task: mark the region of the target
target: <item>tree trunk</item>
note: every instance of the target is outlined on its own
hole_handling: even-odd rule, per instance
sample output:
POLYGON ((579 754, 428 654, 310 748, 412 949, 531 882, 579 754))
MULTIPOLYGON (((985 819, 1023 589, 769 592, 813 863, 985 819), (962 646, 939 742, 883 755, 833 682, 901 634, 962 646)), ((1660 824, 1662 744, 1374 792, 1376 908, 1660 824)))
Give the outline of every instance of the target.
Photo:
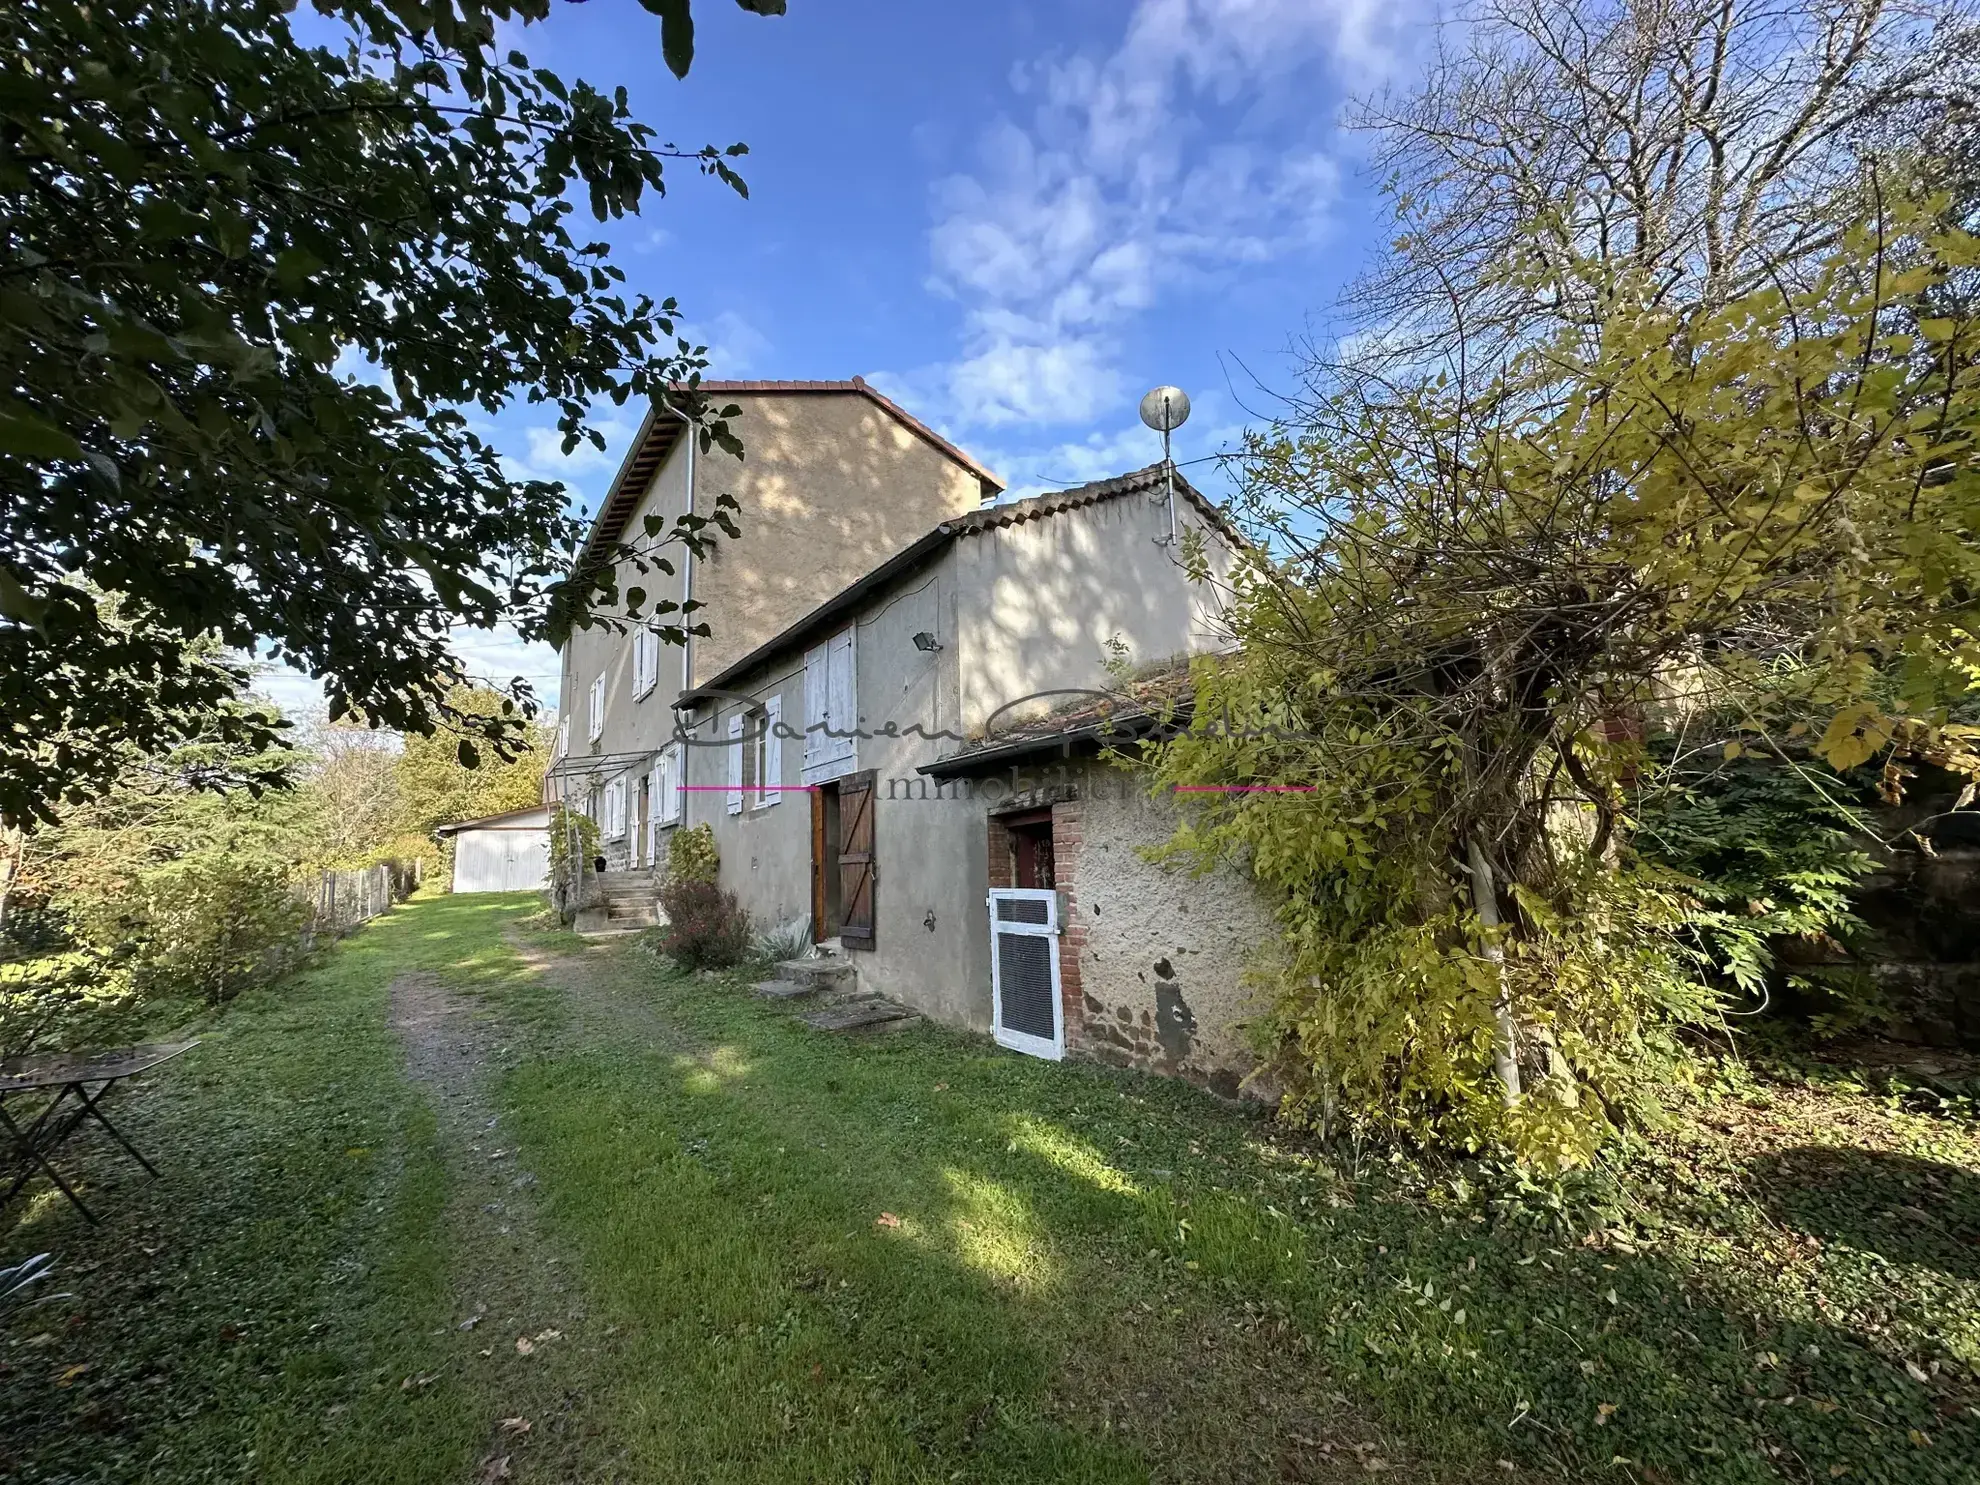
MULTIPOLYGON (((1495 1070, 1502 1087, 1502 1096, 1508 1108, 1516 1103, 1522 1092, 1515 1037, 1515 1027, 1505 975, 1503 946, 1494 941, 1485 950, 1486 958, 1493 964, 1499 985, 1493 1012, 1497 1030, 1495 1049, 1495 1070)), ((1480 921, 1488 928, 1496 929, 1503 923, 1498 910, 1493 872, 1480 840, 1474 835, 1467 838, 1473 902, 1480 921)))

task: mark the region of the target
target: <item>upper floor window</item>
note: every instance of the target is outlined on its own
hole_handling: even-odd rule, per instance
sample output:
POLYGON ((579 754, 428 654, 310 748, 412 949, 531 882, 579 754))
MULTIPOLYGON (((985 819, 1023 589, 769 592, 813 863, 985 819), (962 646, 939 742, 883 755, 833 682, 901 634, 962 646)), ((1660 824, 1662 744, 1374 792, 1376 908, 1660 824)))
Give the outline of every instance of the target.
POLYGON ((655 827, 680 823, 683 815, 682 768, 683 755, 680 747, 669 747, 661 753, 653 774, 654 806, 653 818, 655 827))
POLYGON ((660 643, 658 635, 643 625, 634 630, 633 643, 634 694, 636 699, 644 697, 656 688, 660 643))
POLYGON ((854 632, 850 627, 807 653, 804 676, 805 713, 803 782, 816 783, 837 778, 855 770, 857 717, 854 632))
POLYGON ((595 742, 601 737, 604 728, 605 712, 605 678, 601 676, 591 684, 589 695, 588 739, 595 742))

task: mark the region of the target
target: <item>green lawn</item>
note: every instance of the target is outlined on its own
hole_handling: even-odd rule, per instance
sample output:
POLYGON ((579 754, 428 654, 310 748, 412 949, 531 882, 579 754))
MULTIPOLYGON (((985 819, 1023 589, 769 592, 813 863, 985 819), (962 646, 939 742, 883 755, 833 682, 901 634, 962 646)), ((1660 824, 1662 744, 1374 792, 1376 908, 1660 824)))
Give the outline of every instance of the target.
POLYGON ((92 1233, 45 1196, 5 1236, 0 1259, 53 1248, 71 1299, 26 1312, 0 1328, 0 1460, 21 1479, 425 1481, 514 1480, 1011 1480, 1506 1479, 1698 1480, 1980 1481, 1980 1146, 1968 1100, 1822 1070, 1729 1078, 1635 1160, 1624 1184, 1588 1181, 1572 1200, 1362 1151, 1322 1159, 1266 1121, 1169 1082, 1003 1054, 981 1039, 924 1028, 863 1041, 815 1036, 729 979, 676 976, 642 951, 514 930, 527 899, 432 898, 376 923, 295 984, 233 1007, 193 1056, 124 1106, 134 1129, 169 1164, 166 1182, 132 1180, 92 1152, 106 1226, 92 1233), (482 1008, 498 1149, 464 1151, 407 1076, 386 1010, 393 979, 423 971, 482 1008), (485 1158, 526 1170, 542 1262, 571 1277, 570 1318, 525 1357, 498 1318, 462 1330, 478 1286, 530 1283, 458 1214, 485 1158))

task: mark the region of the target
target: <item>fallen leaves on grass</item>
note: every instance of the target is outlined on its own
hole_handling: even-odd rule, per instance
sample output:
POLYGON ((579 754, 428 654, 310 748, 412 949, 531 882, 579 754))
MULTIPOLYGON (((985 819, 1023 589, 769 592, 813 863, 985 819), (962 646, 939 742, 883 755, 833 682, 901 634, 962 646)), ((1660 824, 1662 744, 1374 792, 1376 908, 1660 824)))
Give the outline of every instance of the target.
POLYGON ((901 1219, 896 1215, 890 1212, 882 1212, 875 1220, 875 1226, 892 1229, 901 1227, 901 1219))
POLYGON ((521 1417, 514 1417, 498 1420, 498 1427, 501 1432, 514 1436, 526 1435, 531 1429, 532 1425, 530 1421, 521 1417))

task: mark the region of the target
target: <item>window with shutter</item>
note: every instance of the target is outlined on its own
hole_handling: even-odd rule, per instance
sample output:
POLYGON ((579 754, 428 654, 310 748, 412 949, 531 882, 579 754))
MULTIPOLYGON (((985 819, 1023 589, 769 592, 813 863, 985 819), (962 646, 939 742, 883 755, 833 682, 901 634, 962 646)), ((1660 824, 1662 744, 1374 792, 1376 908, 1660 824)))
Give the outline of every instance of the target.
POLYGON ((660 778, 660 797, 657 803, 657 818, 661 824, 677 824, 682 818, 683 809, 682 776, 682 756, 678 748, 670 748, 661 755, 660 778))
POLYGON ((591 684, 589 695, 588 739, 596 742, 602 734, 604 724, 605 702, 605 679, 601 675, 591 684))
POLYGON ((775 806, 780 800, 782 789, 782 756, 784 740, 781 736, 781 696, 772 696, 765 703, 761 719, 761 730, 758 740, 758 765, 757 769, 758 801, 761 807, 775 806))
POLYGON ((651 630, 641 627, 635 630, 633 647, 635 694, 636 698, 642 698, 653 690, 657 681, 658 638, 651 630))
POLYGON ((728 773, 727 813, 732 814, 740 813, 743 807, 744 763, 744 715, 739 712, 729 718, 727 726, 728 746, 726 750, 728 773))
POLYGON ((851 772, 856 768, 857 695, 854 632, 849 628, 807 653, 805 677, 806 710, 805 783, 825 782, 851 772))

